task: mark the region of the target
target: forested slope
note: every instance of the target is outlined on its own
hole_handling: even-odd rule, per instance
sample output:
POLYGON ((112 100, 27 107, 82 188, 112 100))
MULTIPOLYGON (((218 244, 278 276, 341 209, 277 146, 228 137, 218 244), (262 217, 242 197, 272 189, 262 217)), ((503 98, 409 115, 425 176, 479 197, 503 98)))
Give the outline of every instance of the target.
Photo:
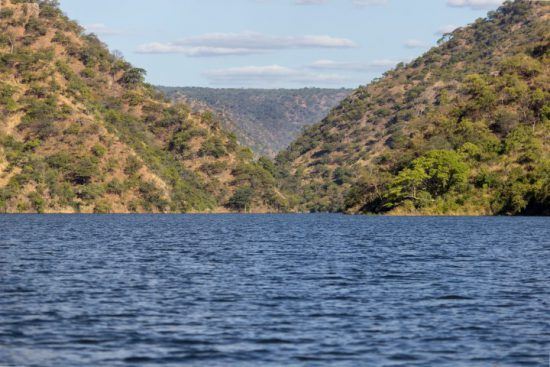
POLYGON ((241 144, 251 147, 256 154, 272 157, 285 148, 300 135, 305 127, 315 124, 323 118, 346 97, 353 91, 346 89, 328 89, 314 88, 292 89, 222 89, 191 87, 158 87, 175 101, 183 101, 193 106, 198 110, 205 108, 215 111, 225 129, 234 133, 241 144))
POLYGON ((110 52, 96 36, 84 33, 83 29, 64 15, 55 1, 1 0, 0 13, 0 211, 15 212, 168 212, 246 210, 264 211, 284 209, 288 200, 277 189, 275 180, 269 170, 273 166, 268 160, 254 161, 251 150, 240 147, 233 135, 225 133, 211 112, 195 113, 184 103, 171 104, 153 87, 144 83, 145 71, 134 67, 110 52))
POLYGON ((310 128, 286 151, 277 156, 279 166, 292 171, 286 185, 302 197, 301 209, 317 211, 336 211, 402 214, 548 214, 550 210, 550 125, 549 65, 550 3, 541 1, 518 0, 506 3, 487 17, 445 36, 438 45, 408 65, 400 65, 369 85, 358 89, 329 114, 321 123, 310 128))

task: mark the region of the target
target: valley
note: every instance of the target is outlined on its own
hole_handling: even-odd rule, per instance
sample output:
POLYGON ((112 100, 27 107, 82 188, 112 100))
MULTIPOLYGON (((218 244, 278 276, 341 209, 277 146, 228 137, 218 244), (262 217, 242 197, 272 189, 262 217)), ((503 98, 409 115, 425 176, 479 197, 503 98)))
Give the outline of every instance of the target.
POLYGON ((508 2, 485 18, 443 36, 438 45, 408 64, 402 63, 368 85, 351 90, 310 88, 294 90, 220 89, 163 87, 159 90, 145 81, 146 71, 136 67, 110 51, 102 41, 66 16, 55 1, 2 0, 0 13, 0 210, 6 212, 84 213, 171 212, 334 212, 403 215, 494 215, 549 214, 550 176, 549 3, 524 0, 508 2))

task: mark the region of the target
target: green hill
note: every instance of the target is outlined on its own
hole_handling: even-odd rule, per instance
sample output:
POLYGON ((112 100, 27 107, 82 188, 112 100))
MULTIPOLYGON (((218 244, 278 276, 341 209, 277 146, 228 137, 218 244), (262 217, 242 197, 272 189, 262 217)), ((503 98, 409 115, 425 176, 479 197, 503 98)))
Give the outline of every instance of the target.
MULTIPOLYGON (((204 102, 198 97, 174 103, 144 81, 145 72, 109 52, 106 46, 64 15, 55 1, 0 0, 0 212, 115 212, 334 211, 355 213, 424 214, 550 214, 550 121, 549 65, 550 3, 522 0, 507 3, 487 17, 445 36, 439 45, 408 65, 401 65, 367 86, 359 88, 332 110, 322 122, 307 129, 289 148, 277 156, 277 165, 265 158, 255 160, 251 150, 240 146, 236 135, 224 132, 224 126, 239 132, 241 141, 249 141, 261 152, 273 153, 291 138, 285 122, 300 121, 321 105, 327 108, 335 96, 313 89, 295 94, 271 90, 254 102, 235 106, 243 120, 229 114, 229 106, 237 100, 253 100, 254 91, 222 91, 218 102, 204 102), (263 144, 271 139, 277 142, 273 147, 263 144)), ((196 90, 197 95, 212 95, 210 90, 196 90)))
POLYGON ((302 197, 301 209, 316 211, 344 211, 352 213, 431 214, 550 214, 550 117, 549 70, 550 2, 519 0, 508 2, 488 16, 443 37, 437 46, 407 65, 400 65, 369 85, 358 89, 338 106, 320 123, 310 128, 277 158, 279 165, 293 173, 287 180, 287 187, 302 197))
POLYGON ((112 53, 93 35, 85 34, 82 28, 63 14, 55 1, 1 0, 0 15, 0 210, 8 212, 170 212, 239 210, 270 211, 284 209, 288 200, 277 188, 270 162, 266 160, 254 161, 251 151, 238 145, 235 136, 224 132, 214 114, 208 111, 195 114, 187 104, 171 104, 153 87, 144 83, 144 70, 136 68, 112 53))
POLYGON ((191 87, 158 87, 175 101, 183 101, 193 106, 198 110, 205 108, 210 109, 216 112, 225 129, 234 133, 241 144, 251 147, 257 154, 272 157, 285 148, 300 135, 304 128, 318 122, 352 92, 348 89, 326 89, 314 88, 292 89, 222 89, 191 87))

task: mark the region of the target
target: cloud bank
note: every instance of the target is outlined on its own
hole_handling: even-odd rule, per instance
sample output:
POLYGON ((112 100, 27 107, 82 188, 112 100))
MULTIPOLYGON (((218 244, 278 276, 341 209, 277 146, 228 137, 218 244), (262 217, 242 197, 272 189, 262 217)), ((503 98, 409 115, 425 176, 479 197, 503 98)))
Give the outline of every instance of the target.
POLYGON ((451 7, 468 7, 474 10, 483 10, 492 9, 498 7, 505 1, 501 0, 447 0, 447 5, 451 7))
MULTIPOLYGON (((360 7, 373 6, 384 5, 388 4, 389 0, 351 0, 351 3, 356 6, 360 7)), ((293 4, 300 5, 320 5, 329 3, 329 0, 295 0, 293 4)))
POLYGON ((345 62, 329 60, 318 60, 307 67, 315 70, 324 70, 354 72, 375 72, 384 71, 389 69, 397 65, 400 61, 385 59, 381 59, 379 60, 375 60, 371 62, 345 62))
POLYGON ((293 49, 345 49, 359 47, 356 43, 348 39, 332 37, 327 35, 283 36, 272 36, 254 32, 244 32, 240 33, 211 33, 193 37, 189 37, 173 42, 161 43, 163 42, 157 42, 140 45, 137 49, 137 53, 146 53, 150 54, 163 53, 179 53, 194 57, 209 56, 246 55, 270 52, 278 50, 293 49))
POLYGON ((247 66, 231 68, 210 70, 203 73, 203 76, 213 85, 235 85, 239 86, 274 85, 288 84, 305 85, 317 85, 321 84, 328 85, 342 85, 352 80, 348 77, 335 74, 313 73, 298 69, 290 68, 278 65, 269 65, 267 66, 247 66))
POLYGON ((370 62, 349 62, 329 60, 324 59, 316 61, 310 64, 297 67, 287 67, 275 64, 263 66, 247 66, 209 70, 202 73, 211 85, 222 86, 245 86, 286 85, 290 84, 303 85, 315 85, 338 86, 355 82, 363 82, 373 76, 394 67, 402 61, 407 63, 408 59, 399 61, 386 59, 374 60, 370 62), (363 74, 363 76, 356 76, 352 77, 352 74, 363 74))

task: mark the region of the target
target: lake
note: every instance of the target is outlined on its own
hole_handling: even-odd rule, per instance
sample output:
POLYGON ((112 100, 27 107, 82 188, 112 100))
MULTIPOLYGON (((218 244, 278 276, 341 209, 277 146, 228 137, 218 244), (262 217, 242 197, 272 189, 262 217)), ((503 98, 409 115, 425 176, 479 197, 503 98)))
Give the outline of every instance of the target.
POLYGON ((0 366, 350 366, 547 366, 550 347, 550 218, 413 218, 328 215, 54 215, 48 216, 16 215, 0 217, 0 366))

